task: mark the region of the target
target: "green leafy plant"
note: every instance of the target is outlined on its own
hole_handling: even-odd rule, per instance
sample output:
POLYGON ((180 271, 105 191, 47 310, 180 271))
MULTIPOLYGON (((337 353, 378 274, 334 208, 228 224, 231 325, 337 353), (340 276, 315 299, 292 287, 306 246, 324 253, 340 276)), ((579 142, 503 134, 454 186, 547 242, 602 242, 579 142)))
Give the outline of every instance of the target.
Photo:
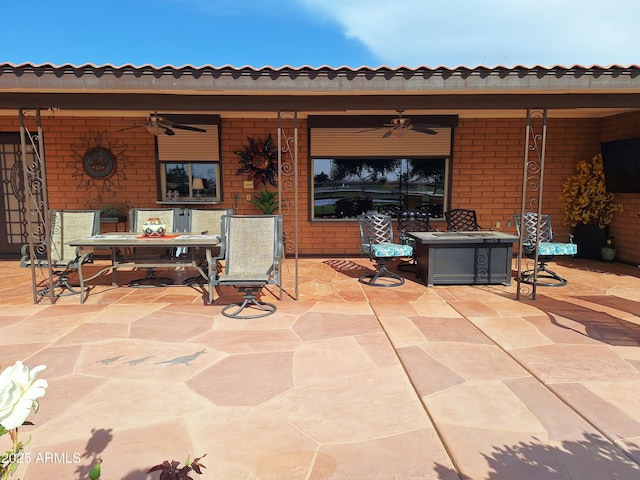
POLYGON ((273 213, 278 207, 277 196, 277 192, 264 190, 258 192, 255 197, 250 200, 250 202, 258 207, 264 214, 269 215, 273 213))
MULTIPOLYGON (((163 462, 150 468, 146 473, 151 473, 156 471, 160 472, 159 480, 195 480, 189 475, 192 471, 198 474, 202 474, 202 469, 206 467, 199 461, 206 456, 206 454, 191 461, 187 458, 184 466, 180 467, 180 462, 174 460, 170 461, 166 460, 163 462)), ((89 473, 90 480, 99 480, 101 473, 101 460, 99 459, 95 464, 89 473)))
POLYGON ((202 474, 202 468, 206 468, 200 461, 206 454, 201 457, 195 458, 191 463, 187 457, 184 467, 179 467, 180 463, 176 461, 166 461, 153 467, 146 472, 151 473, 156 471, 160 472, 159 480, 194 480, 189 474, 192 471, 198 474, 202 474))
POLYGON ((577 173, 566 179, 562 186, 562 191, 560 197, 565 203, 563 210, 564 216, 564 225, 570 225, 574 227, 580 224, 591 225, 598 225, 601 229, 610 224, 614 213, 624 210, 622 204, 614 203, 614 195, 606 191, 602 154, 597 154, 590 161, 586 160, 580 161, 576 166, 577 173))
POLYGON ((118 217, 123 215, 123 206, 114 204, 109 204, 101 206, 100 211, 101 217, 106 218, 118 217))

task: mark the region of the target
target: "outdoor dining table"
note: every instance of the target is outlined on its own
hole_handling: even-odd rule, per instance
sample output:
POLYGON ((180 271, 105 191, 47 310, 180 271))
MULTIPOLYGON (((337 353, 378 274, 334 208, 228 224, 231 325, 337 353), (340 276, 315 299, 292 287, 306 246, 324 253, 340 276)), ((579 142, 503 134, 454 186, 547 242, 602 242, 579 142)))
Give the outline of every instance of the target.
POLYGON ((78 273, 80 285, 80 304, 84 303, 86 296, 85 283, 107 272, 112 271, 112 285, 118 286, 117 275, 118 268, 126 267, 143 268, 171 268, 194 267, 204 279, 208 280, 208 274, 201 266, 195 255, 195 250, 199 248, 205 250, 208 256, 215 256, 211 254, 213 249, 219 246, 221 240, 219 235, 213 235, 193 233, 182 233, 168 234, 158 237, 147 237, 140 233, 119 233, 115 232, 101 234, 69 241, 68 245, 77 247, 80 258, 78 269, 78 273), (111 263, 85 279, 83 267, 87 258, 97 249, 111 249, 111 263), (133 251, 141 247, 147 248, 170 249, 175 252, 185 248, 188 253, 181 255, 173 255, 166 258, 156 258, 140 257, 133 254, 127 254, 127 250, 133 251))

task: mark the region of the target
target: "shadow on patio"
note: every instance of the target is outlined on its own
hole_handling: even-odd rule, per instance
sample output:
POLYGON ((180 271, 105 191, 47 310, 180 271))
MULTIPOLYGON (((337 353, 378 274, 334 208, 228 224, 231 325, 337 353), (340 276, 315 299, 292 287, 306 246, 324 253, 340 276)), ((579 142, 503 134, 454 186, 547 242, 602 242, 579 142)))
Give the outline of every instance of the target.
MULTIPOLYGON (((103 458, 103 478, 145 479, 145 470, 165 459, 182 461, 207 453, 203 478, 248 479, 352 479, 633 478, 640 475, 640 369, 639 329, 640 280, 637 267, 569 259, 553 265, 570 282, 565 288, 538 288, 538 300, 515 301, 515 285, 425 287, 406 272, 407 283, 397 288, 378 288, 361 285, 356 278, 372 265, 365 259, 300 259, 299 301, 290 300, 293 261, 284 261, 285 301, 280 301, 277 287, 263 293, 278 303, 277 313, 261 319, 240 321, 220 316, 220 305, 204 306, 202 290, 188 287, 144 288, 112 287, 106 277, 82 306, 76 297, 63 297, 54 305, 32 303, 29 272, 6 260, 0 285, 0 364, 4 367, 22 359, 29 367, 46 363, 49 387, 39 412, 29 418, 36 426, 21 429, 33 458, 45 453, 65 454, 79 462, 33 462, 20 468, 20 478, 84 478, 95 457, 103 458)), ((192 272, 177 271, 176 284, 192 272)))

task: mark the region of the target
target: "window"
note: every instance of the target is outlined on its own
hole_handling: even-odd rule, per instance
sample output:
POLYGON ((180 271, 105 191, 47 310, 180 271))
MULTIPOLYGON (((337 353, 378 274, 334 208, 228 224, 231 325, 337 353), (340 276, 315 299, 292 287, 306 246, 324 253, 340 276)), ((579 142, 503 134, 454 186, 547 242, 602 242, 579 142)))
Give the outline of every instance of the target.
POLYGON ((387 206, 396 206, 401 209, 422 208, 428 210, 432 218, 442 218, 446 195, 446 176, 448 160, 444 158, 314 158, 313 163, 313 204, 312 215, 313 219, 321 219, 352 218, 365 211, 387 206))
POLYGON ((362 212, 387 206, 402 209, 422 208, 427 210, 432 218, 442 218, 448 195, 452 135, 453 129, 457 124, 457 116, 412 116, 412 122, 430 125, 432 132, 428 134, 410 129, 399 135, 389 135, 389 117, 383 116, 310 116, 308 121, 310 129, 310 170, 314 173, 310 186, 311 220, 334 219, 353 219, 362 212))
POLYGON ((170 200, 177 196, 175 199, 184 200, 195 200, 200 201, 204 200, 219 201, 220 198, 218 186, 219 170, 219 163, 199 162, 161 162, 162 168, 162 190, 165 194, 166 198, 170 200))
POLYGON ((171 202, 216 202, 222 199, 222 187, 220 161, 219 128, 219 118, 216 116, 162 115, 176 124, 198 127, 207 131, 201 132, 176 128, 172 129, 175 135, 161 135, 157 137, 160 190, 161 200, 171 202))

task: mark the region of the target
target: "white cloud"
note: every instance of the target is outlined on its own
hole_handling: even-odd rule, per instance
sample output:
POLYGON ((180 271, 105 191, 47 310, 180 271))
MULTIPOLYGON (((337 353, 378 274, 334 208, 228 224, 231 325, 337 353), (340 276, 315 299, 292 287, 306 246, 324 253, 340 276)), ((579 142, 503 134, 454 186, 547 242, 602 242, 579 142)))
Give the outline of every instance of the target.
POLYGON ((613 0, 606 2, 591 0, 539 0, 535 2, 519 0, 394 0, 296 0, 301 4, 312 10, 314 15, 321 14, 341 26, 345 36, 358 40, 377 56, 383 64, 394 66, 469 66, 522 65, 526 66, 640 64, 638 47, 639 43, 637 22, 640 17, 640 3, 630 0, 613 0))

